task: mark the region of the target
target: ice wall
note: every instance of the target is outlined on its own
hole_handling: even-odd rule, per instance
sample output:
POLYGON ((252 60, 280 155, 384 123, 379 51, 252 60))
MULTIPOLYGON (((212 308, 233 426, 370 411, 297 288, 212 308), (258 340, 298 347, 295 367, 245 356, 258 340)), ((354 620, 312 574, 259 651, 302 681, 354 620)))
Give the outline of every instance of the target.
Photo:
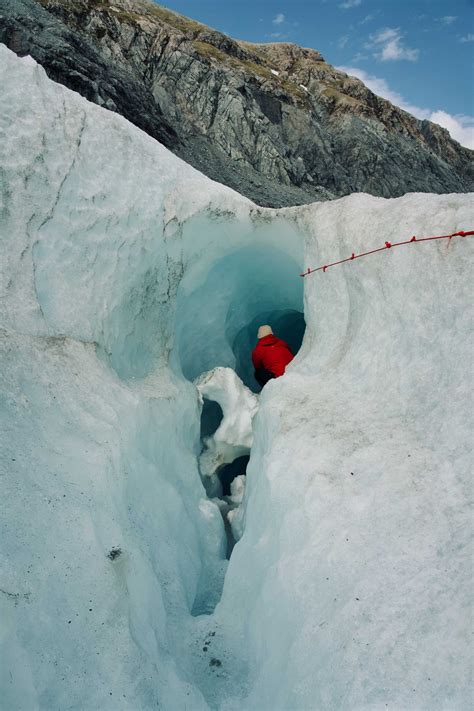
POLYGON ((3 454, 1 628, 2 696, 5 709, 207 709, 468 708, 468 646, 466 637, 470 567, 468 535, 470 411, 468 370, 471 294, 468 267, 473 245, 467 239, 401 248, 304 279, 307 331, 302 349, 284 377, 267 385, 260 400, 244 503, 235 527, 245 531, 232 556, 217 609, 225 568, 225 538, 219 510, 206 497, 198 473, 200 399, 190 379, 217 365, 232 366, 236 357, 232 347, 243 327, 264 312, 300 310, 302 281, 297 275, 303 260, 311 266, 407 235, 453 231, 473 224, 471 196, 410 195, 393 201, 358 195, 330 203, 278 211, 264 210, 198 174, 123 119, 52 83, 31 59, 20 60, 0 46, 2 207, 0 218, 2 260, 2 404, 3 454))
MULTIPOLYGON (((197 389, 181 375, 182 365, 172 339, 187 315, 176 318, 176 301, 197 290, 218 261, 243 250, 270 248, 282 263, 285 253, 299 269, 303 241, 293 222, 254 208, 250 202, 203 177, 120 117, 98 108, 48 80, 43 70, 28 58, 21 60, 0 46, 0 77, 2 112, 0 116, 2 317, 2 429, 5 443, 2 466, 6 481, 2 503, 2 617, 1 640, 3 704, 9 709, 68 707, 82 709, 206 708, 222 672, 202 650, 213 621, 196 617, 212 611, 220 596, 226 565, 226 540, 220 511, 206 496, 198 472, 200 410, 197 389)), ((203 307, 215 307, 220 295, 214 291, 204 293, 203 307)), ((219 307, 223 319, 231 305, 225 293, 219 307)), ((277 292, 266 303, 279 305, 277 292)), ((252 316, 261 308, 254 298, 252 316)), ((302 293, 296 275, 294 292, 302 293)))
POLYGON ((199 436, 199 409, 195 390, 156 365, 166 358, 173 293, 193 247, 186 254, 170 231, 176 206, 186 218, 177 184, 187 193, 187 210, 207 213, 214 186, 204 194, 200 175, 176 161, 160 146, 116 116, 100 110, 48 80, 42 69, 29 59, 20 61, 2 47, 0 65, 2 96, 0 157, 2 196, 0 227, 2 251, 2 412, 3 450, 1 618, 2 698, 5 709, 64 708, 90 709, 208 707, 194 679, 189 659, 191 612, 211 610, 218 598, 225 569, 225 538, 220 512, 207 499, 199 479, 196 458, 199 436), (130 376, 154 372, 146 379, 130 380, 130 376))
MULTIPOLYGON (((468 709, 470 704, 470 588, 472 581, 471 543, 472 399, 472 243, 460 237, 457 242, 441 242, 395 249, 305 278, 305 316, 308 327, 302 352, 283 380, 269 382, 261 395, 250 464, 247 470, 246 507, 239 512, 246 529, 232 556, 217 617, 225 625, 232 611, 234 632, 246 640, 251 680, 249 693, 234 708, 283 709, 468 709)), ((300 224, 313 229, 307 243, 307 265, 316 266, 411 235, 446 234, 473 223, 472 197, 410 195, 390 202, 359 195, 299 211, 300 224)))

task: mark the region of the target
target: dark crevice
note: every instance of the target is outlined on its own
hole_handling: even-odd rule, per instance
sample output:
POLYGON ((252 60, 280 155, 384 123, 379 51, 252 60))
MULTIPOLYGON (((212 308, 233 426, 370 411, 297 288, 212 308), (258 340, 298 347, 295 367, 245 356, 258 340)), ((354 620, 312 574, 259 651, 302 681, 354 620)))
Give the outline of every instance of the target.
POLYGON ((222 485, 223 497, 230 496, 231 494, 231 482, 238 476, 246 473, 246 469, 250 458, 249 454, 236 458, 232 463, 230 463, 222 466, 217 472, 222 485))
POLYGON ((227 559, 230 559, 234 547, 236 543, 231 526, 227 517, 227 513, 238 505, 231 499, 231 485, 235 478, 242 475, 246 475, 247 466, 250 459, 250 455, 244 455, 236 459, 232 462, 221 467, 217 473, 222 486, 222 505, 220 508, 223 518, 227 541, 227 559))
POLYGON ((201 440, 214 434, 218 428, 223 418, 223 414, 221 406, 217 402, 207 399, 204 399, 201 417, 201 440))

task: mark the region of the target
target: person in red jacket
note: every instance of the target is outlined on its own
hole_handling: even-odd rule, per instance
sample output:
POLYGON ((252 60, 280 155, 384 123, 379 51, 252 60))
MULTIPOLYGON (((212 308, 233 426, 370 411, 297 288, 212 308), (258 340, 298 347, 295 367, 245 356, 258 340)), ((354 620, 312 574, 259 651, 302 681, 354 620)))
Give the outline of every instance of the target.
POLYGON ((257 381, 262 387, 271 379, 279 377, 284 374, 286 366, 291 362, 294 357, 287 343, 281 339, 277 338, 269 325, 262 325, 258 330, 258 342, 252 353, 252 360, 255 370, 254 374, 257 381))

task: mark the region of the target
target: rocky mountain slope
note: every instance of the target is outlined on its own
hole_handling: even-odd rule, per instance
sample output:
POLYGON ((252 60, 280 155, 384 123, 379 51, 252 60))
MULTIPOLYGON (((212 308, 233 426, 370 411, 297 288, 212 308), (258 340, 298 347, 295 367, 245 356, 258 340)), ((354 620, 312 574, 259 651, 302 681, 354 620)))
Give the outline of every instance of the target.
POLYGON ((211 178, 228 185, 262 205, 278 206, 303 203, 363 191, 390 198, 412 191, 441 193, 470 191, 474 186, 472 152, 452 140, 446 130, 430 122, 419 120, 372 93, 362 82, 331 67, 317 51, 283 43, 256 45, 236 40, 155 4, 139 0, 0 0, 0 40, 21 56, 30 54, 44 67, 51 78, 75 90, 90 100, 121 114, 211 178))

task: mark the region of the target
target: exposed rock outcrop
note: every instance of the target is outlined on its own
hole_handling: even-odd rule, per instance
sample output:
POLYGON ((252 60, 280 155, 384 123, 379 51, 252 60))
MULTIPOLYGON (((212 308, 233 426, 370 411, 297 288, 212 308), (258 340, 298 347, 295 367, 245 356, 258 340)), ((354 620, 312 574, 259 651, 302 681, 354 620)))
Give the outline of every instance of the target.
POLYGON ((263 205, 278 206, 303 203, 361 191, 391 198, 412 191, 441 193, 470 191, 474 187, 472 152, 451 139, 448 132, 435 124, 419 120, 372 93, 362 82, 331 67, 317 51, 285 43, 256 45, 236 40, 155 4, 139 0, 0 0, 0 40, 20 55, 30 54, 45 68, 49 76, 84 95, 88 99, 120 113, 211 178, 228 185, 263 205))

